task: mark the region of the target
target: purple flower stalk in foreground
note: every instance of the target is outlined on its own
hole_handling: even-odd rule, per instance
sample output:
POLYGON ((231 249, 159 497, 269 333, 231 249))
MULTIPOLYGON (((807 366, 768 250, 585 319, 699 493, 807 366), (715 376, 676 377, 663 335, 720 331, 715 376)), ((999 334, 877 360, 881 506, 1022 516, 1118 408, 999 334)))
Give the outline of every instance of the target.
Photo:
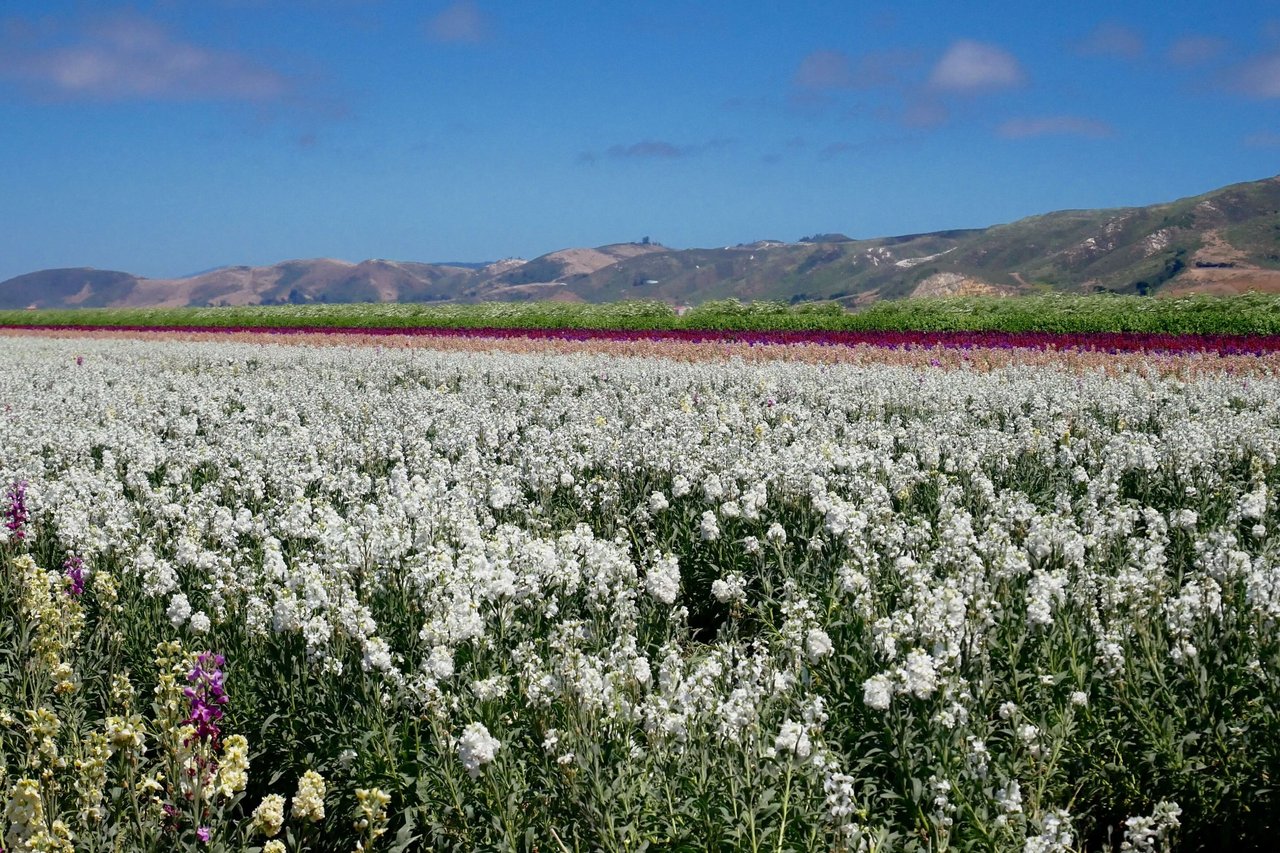
POLYGON ((207 826, 203 826, 196 829, 196 834, 199 840, 204 843, 208 843, 211 836, 211 828, 207 826))
POLYGON ((220 706, 228 702, 228 697, 223 687, 224 674, 221 669, 225 662, 222 655, 204 651, 197 658, 197 663, 187 677, 191 686, 184 689, 184 694, 189 698, 191 705, 190 715, 186 722, 196 727, 195 738, 208 741, 216 745, 220 732, 218 725, 224 714, 220 706))
POLYGON ((15 481, 9 488, 6 494, 7 504, 4 510, 5 526, 8 530, 11 539, 20 542, 26 538, 26 527, 30 519, 29 511, 26 506, 26 497, 27 481, 15 481))
POLYGON ((84 559, 77 555, 71 555, 63 562, 64 576, 69 582, 67 593, 74 597, 79 597, 84 591, 84 559))

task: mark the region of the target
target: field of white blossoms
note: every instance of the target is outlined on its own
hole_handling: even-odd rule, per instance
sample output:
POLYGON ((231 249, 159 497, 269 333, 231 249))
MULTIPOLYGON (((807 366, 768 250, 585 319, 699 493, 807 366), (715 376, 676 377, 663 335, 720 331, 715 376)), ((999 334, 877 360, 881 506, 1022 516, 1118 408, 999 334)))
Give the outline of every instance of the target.
POLYGON ((665 850, 1070 850, 1267 849, 1280 831, 1280 579, 1277 540, 1280 377, 1206 372, 1189 379, 1029 365, 981 371, 924 366, 666 361, 657 358, 9 337, 0 340, 0 779, 5 850, 665 850))

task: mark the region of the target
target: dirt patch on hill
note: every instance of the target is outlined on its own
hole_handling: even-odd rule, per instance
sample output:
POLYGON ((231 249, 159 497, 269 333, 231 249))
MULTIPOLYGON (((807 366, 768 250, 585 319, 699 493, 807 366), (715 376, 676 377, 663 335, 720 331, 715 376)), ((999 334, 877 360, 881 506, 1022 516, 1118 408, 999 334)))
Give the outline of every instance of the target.
POLYGON ((1245 255, 1235 247, 1225 240, 1220 229, 1213 229, 1204 232, 1203 237, 1204 244, 1192 255, 1192 263, 1210 265, 1240 264, 1246 262, 1245 255))
POLYGON ((1182 296, 1194 294, 1205 294, 1219 296, 1234 295, 1249 292, 1280 293, 1280 270, 1227 268, 1188 268, 1160 293, 1165 296, 1182 296))
POLYGON ((1006 290, 981 280, 970 278, 954 272, 938 272, 924 279, 912 291, 911 296, 920 297, 999 295, 1005 293, 1006 290))
POLYGON ((551 253, 545 256, 545 260, 554 261, 561 265, 560 278, 567 278, 589 274, 628 258, 665 250, 653 244, 617 244, 597 249, 567 249, 551 253))

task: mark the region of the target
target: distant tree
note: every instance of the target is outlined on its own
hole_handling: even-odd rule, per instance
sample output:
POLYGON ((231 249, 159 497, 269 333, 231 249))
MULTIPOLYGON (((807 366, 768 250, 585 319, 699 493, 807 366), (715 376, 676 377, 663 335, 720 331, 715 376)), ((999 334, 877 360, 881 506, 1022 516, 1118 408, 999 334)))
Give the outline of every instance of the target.
POLYGON ((644 236, 641 242, 641 245, 650 245, 651 241, 649 236, 644 236))

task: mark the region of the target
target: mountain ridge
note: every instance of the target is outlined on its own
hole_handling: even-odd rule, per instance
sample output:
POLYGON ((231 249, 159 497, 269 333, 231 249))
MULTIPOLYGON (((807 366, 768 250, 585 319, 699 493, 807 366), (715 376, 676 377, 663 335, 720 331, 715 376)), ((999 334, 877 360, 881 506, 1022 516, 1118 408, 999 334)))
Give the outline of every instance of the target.
POLYGON ((35 271, 0 282, 0 308, 155 307, 323 302, 460 302, 547 299, 599 302, 630 298, 659 299, 674 304, 697 304, 710 299, 835 300, 852 307, 879 299, 919 296, 1064 292, 1162 293, 1280 291, 1280 176, 1231 185, 1179 200, 1140 207, 1054 211, 987 227, 858 239, 834 231, 794 241, 762 240, 719 248, 672 249, 649 240, 556 250, 529 260, 513 258, 484 263, 431 263, 375 259, 353 262, 330 258, 284 260, 267 266, 229 265, 180 278, 150 279, 125 272, 78 267, 35 271))

